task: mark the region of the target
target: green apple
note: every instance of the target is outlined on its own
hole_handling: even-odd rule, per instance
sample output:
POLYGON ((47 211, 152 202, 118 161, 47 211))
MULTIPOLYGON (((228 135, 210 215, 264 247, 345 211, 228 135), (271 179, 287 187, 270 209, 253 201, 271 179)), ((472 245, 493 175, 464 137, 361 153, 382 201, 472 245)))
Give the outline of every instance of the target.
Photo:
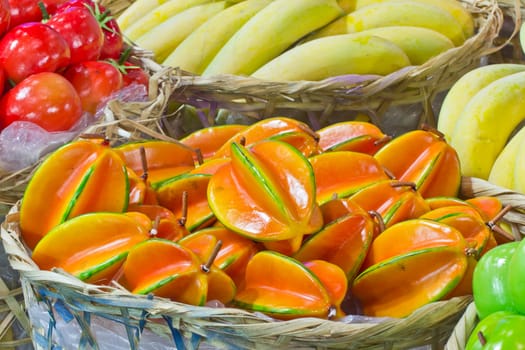
MULTIPOLYGON (((492 313, 503 310, 510 311, 515 311, 514 302, 509 289, 509 271, 510 262, 518 249, 520 242, 510 242, 495 247, 482 256, 475 267, 473 275, 473 297, 479 318, 483 319, 492 313)), ((525 277, 520 278, 525 280, 525 277)))
POLYGON ((525 316, 505 311, 499 311, 491 314, 479 322, 473 331, 469 338, 465 350, 503 350, 507 349, 512 350, 525 350, 525 316))
POLYGON ((514 306, 518 313, 525 315, 525 244, 525 240, 521 240, 517 246, 516 250, 512 256, 508 268, 508 284, 509 296, 512 300, 514 306))

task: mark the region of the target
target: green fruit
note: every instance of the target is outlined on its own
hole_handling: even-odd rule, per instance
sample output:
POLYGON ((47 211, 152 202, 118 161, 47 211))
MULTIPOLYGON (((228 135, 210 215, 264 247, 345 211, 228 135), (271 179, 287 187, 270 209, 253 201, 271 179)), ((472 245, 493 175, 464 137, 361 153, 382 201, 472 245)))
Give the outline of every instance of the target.
POLYGON ((512 299, 513 305, 517 312, 525 315, 525 244, 525 240, 521 240, 517 246, 516 250, 511 258, 508 269, 508 285, 509 297, 512 299))
POLYGON ((493 313, 499 311, 513 311, 515 310, 508 283, 511 258, 514 256, 518 248, 519 242, 512 242, 500 245, 490 250, 480 258, 475 268, 473 276, 473 296, 479 318, 483 319, 493 313))
POLYGON ((500 311, 491 314, 479 322, 470 336, 465 349, 468 350, 507 350, 521 350, 525 349, 525 320, 525 316, 520 315, 505 311, 500 311))

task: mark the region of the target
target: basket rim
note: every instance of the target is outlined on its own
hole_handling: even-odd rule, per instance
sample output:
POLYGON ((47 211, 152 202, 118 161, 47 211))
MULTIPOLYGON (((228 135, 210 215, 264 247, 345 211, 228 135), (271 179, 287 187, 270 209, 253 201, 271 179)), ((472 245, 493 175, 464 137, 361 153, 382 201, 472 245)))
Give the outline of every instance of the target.
POLYGON ((457 350, 464 349, 472 332, 479 321, 476 308, 474 301, 472 301, 466 308, 464 313, 459 320, 454 329, 450 337, 445 345, 445 350, 457 350))

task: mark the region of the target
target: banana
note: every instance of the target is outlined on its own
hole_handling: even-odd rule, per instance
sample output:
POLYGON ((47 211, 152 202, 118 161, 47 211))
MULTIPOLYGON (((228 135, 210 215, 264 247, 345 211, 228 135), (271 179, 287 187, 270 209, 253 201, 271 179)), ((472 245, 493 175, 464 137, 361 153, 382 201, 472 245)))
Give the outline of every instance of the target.
POLYGON ((128 38, 133 41, 164 21, 177 14, 185 10, 195 6, 210 2, 212 0, 169 0, 145 14, 140 18, 123 30, 123 34, 128 38))
POLYGON ((510 139, 496 159, 489 174, 488 181, 496 185, 523 193, 525 193, 525 180, 523 175, 525 170, 525 155, 522 151, 525 144, 525 128, 522 128, 510 139))
POLYGON ((325 36, 358 32, 373 28, 395 26, 414 26, 432 29, 446 36, 458 47, 466 40, 461 24, 448 12, 437 6, 426 3, 409 0, 397 0, 395 1, 386 1, 368 5, 354 11, 342 17, 307 37, 306 41, 325 36))
MULTIPOLYGON (((525 177, 523 176, 525 169, 525 153, 523 152, 525 144, 525 131, 523 127, 512 137, 516 137, 519 142, 520 146, 516 152, 516 156, 514 160, 514 181, 510 188, 520 193, 525 193, 525 177)), ((492 170, 494 171, 494 165, 492 170)))
POLYGON ((454 45, 450 39, 444 35, 434 30, 422 27, 404 26, 392 26, 390 27, 382 27, 369 29, 361 32, 362 34, 379 36, 392 42, 401 48, 407 55, 412 65, 421 65, 433 57, 438 55, 443 52, 454 47, 454 45))
POLYGON ((450 143, 456 150, 460 159, 463 175, 487 179, 494 163, 516 126, 525 118, 525 72, 519 72, 501 78, 487 85, 472 97, 461 113, 452 134, 450 143))
POLYGON ((343 15, 343 11, 336 0, 275 0, 248 20, 224 45, 203 72, 204 76, 224 73, 249 75, 261 66, 283 52, 299 39, 312 31, 325 25, 339 16, 343 15))
POLYGON ((168 66, 179 67, 184 70, 198 74, 200 74, 230 37, 246 22, 254 15, 274 0, 246 0, 230 7, 220 12, 211 18, 199 27, 177 46, 177 48, 164 60, 163 64, 168 66))
POLYGON ((150 11, 166 2, 168 0, 136 0, 129 5, 119 16, 117 19, 117 22, 121 31, 124 31, 131 25, 136 21, 141 18, 150 11))
MULTIPOLYGON (((455 0, 411 0, 437 6, 445 10, 451 14, 461 24, 465 38, 473 36, 475 28, 474 24, 474 20, 470 12, 457 1, 455 0)), ((355 10, 365 6, 382 2, 391 1, 398 1, 396 0, 356 0, 355 10)))
POLYGON ((319 80, 334 76, 346 74, 372 74, 385 75, 411 64, 403 50, 388 40, 372 35, 365 35, 358 33, 333 36, 313 40, 290 49, 266 64, 256 71, 253 76, 260 79, 276 81, 319 80))
POLYGON ((521 64, 502 63, 500 64, 495 64, 479 67, 466 73, 455 82, 447 93, 441 106, 438 117, 437 128, 444 135, 447 142, 451 143, 451 137, 458 119, 465 107, 472 97, 487 85, 501 78, 518 72, 525 71, 525 65, 521 64))
POLYGON ((226 7, 226 1, 218 1, 192 7, 177 14, 164 21, 143 35, 136 39, 135 43, 141 47, 150 50, 154 53, 157 62, 163 62, 168 55, 189 35, 198 27, 210 18, 226 7))

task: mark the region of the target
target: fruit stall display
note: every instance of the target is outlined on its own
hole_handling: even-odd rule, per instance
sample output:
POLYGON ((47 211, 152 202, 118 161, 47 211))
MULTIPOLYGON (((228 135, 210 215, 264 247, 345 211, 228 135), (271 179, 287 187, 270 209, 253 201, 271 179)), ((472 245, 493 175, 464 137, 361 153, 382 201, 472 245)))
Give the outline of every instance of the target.
MULTIPOLYGON (((20 274, 35 347, 67 346, 102 349, 109 340, 116 348, 161 347, 193 348, 211 346, 234 348, 407 348, 421 346, 442 347, 466 311, 472 313, 472 301, 502 300, 519 292, 523 282, 516 278, 502 295, 481 286, 494 271, 489 261, 512 247, 518 252, 523 228, 522 198, 519 177, 503 176, 519 170, 520 133, 512 134, 524 117, 519 96, 523 65, 505 63, 479 67, 483 57, 502 48, 495 44, 503 16, 496 2, 414 1, 170 1, 102 2, 119 15, 117 23, 134 44, 122 44, 115 57, 121 70, 129 56, 127 72, 142 69, 148 74, 147 100, 131 101, 110 94, 125 87, 122 81, 103 97, 79 95, 78 110, 101 118, 28 168, 9 176, 19 191, 1 228, 2 241, 12 267, 20 274), (382 128, 391 104, 428 103, 437 93, 449 88, 434 126, 428 108, 415 129, 396 136, 382 128), (411 11, 420 14, 422 25, 395 22, 411 11), (494 109, 512 115, 504 124, 494 117, 494 109), (211 39, 204 52, 196 57, 196 43, 211 39), (184 130, 185 121, 200 122, 194 131, 184 130), (306 61, 305 50, 325 54, 306 61), (346 113, 349 120, 332 120, 337 113, 346 113), (169 26, 152 21, 163 14, 169 26), (360 53, 378 60, 366 65, 360 53), (301 25, 290 24, 302 12, 301 25), (479 149, 490 146, 491 153, 480 154, 479 149), (413 41, 405 40, 409 24, 413 41), (100 101, 110 96, 109 102, 100 109, 100 101), (448 25, 428 28, 437 21, 448 25), (418 52, 422 40, 429 45, 418 52), (283 42, 273 42, 278 32, 283 42), (240 113, 249 119, 234 119, 240 113)), ((88 89, 76 74, 76 64, 89 71, 86 62, 78 62, 60 71, 75 89, 88 89)), ((23 86, 24 81, 42 73, 33 73, 24 78, 11 75, 3 109, 23 86)), ((85 9, 86 0, 64 3, 69 12, 85 9)), ((488 338, 500 331, 480 322, 478 326, 488 338)), ((3 119, 5 125, 33 114, 15 115, 15 107, 12 115, 3 119)), ((519 312, 519 305, 509 299, 504 312, 519 312)), ((518 276, 520 260, 509 269, 508 274, 518 276)), ((92 12, 104 15, 103 8, 95 6, 92 12)), ((520 322, 516 315, 502 322, 520 322)))

